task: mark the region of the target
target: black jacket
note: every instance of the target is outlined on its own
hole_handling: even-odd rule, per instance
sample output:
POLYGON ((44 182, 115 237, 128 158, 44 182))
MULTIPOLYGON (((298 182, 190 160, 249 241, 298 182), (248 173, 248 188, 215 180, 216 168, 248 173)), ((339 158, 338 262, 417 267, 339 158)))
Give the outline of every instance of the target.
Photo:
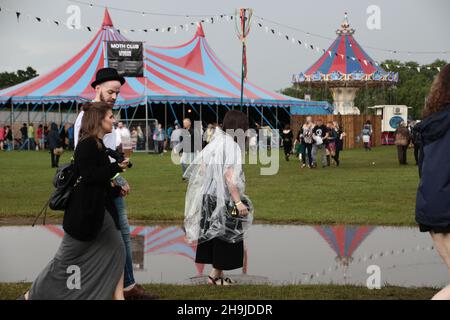
POLYGON ((81 183, 74 188, 66 210, 64 214, 63 227, 66 232, 73 237, 81 241, 89 241, 95 239, 103 224, 104 215, 106 209, 111 215, 117 227, 119 230, 118 213, 113 201, 114 193, 117 193, 119 188, 111 188, 110 180, 118 173, 122 171, 117 163, 111 163, 105 151, 105 146, 101 140, 102 148, 98 149, 96 140, 93 138, 88 138, 79 142, 74 153, 74 159, 77 175, 81 176, 81 183))
POLYGON ((416 203, 416 221, 421 224, 432 227, 446 227, 450 225, 450 124, 450 105, 445 109, 426 118, 417 125, 417 129, 421 136, 421 151, 419 154, 419 172, 420 180, 417 192, 416 203))
POLYGON ((49 131, 48 137, 49 149, 54 149, 62 146, 60 137, 58 131, 57 127, 52 125, 50 133, 49 131))

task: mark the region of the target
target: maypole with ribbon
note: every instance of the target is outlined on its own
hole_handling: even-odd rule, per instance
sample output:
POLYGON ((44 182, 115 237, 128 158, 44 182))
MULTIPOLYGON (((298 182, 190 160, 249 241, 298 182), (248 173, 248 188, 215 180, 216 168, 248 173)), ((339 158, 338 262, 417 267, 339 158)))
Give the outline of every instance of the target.
POLYGON ((253 10, 250 8, 241 8, 236 11, 236 32, 240 41, 242 42, 242 58, 241 81, 240 111, 242 111, 243 107, 244 80, 245 82, 247 75, 246 47, 246 40, 248 35, 250 31, 251 21, 253 10), (239 19, 237 18, 239 14, 239 19))

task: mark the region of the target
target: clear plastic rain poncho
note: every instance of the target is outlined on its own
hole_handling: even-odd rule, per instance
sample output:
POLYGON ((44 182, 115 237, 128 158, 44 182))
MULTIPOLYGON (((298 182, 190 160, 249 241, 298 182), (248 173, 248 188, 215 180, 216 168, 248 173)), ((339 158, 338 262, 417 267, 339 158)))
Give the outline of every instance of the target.
POLYGON ((186 237, 189 242, 197 241, 199 243, 217 238, 230 243, 235 243, 243 240, 244 234, 252 224, 253 216, 253 206, 249 198, 244 194, 245 188, 245 178, 242 169, 242 154, 241 149, 231 136, 227 134, 217 127, 211 141, 201 152, 197 154, 183 176, 189 180, 185 202, 185 218, 184 222, 186 237), (232 184, 237 188, 241 201, 249 208, 249 214, 245 216, 231 214, 234 204, 229 189, 232 184))

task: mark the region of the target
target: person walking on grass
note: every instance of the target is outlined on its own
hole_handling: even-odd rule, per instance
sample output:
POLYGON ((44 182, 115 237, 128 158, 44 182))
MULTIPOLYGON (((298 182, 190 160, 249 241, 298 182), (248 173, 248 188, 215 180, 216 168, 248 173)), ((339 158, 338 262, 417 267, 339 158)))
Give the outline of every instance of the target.
POLYGON ((346 134, 346 133, 342 131, 337 121, 333 121, 333 129, 336 133, 336 147, 335 154, 333 158, 336 164, 336 166, 339 166, 340 164, 340 153, 343 149, 343 139, 345 138, 346 134))
POLYGON ((372 129, 370 121, 368 120, 365 124, 361 132, 362 139, 364 146, 365 151, 371 151, 371 143, 372 129))
POLYGON ((28 132, 27 134, 29 146, 29 150, 35 151, 35 131, 33 123, 30 123, 28 127, 28 132))
POLYGON ((217 128, 211 141, 195 158, 191 165, 187 169, 184 175, 189 182, 185 199, 185 217, 184 224, 187 242, 198 242, 195 263, 213 265, 207 281, 208 285, 229 285, 235 282, 224 275, 223 271, 243 268, 244 252, 244 233, 250 227, 253 216, 253 208, 250 200, 245 194, 245 178, 242 166, 242 156, 245 152, 245 135, 248 128, 248 120, 245 114, 236 110, 230 110, 225 115, 223 122, 223 128, 217 128))
MULTIPOLYGON (((113 193, 120 193, 120 187, 112 187, 110 181, 116 174, 125 170, 128 164, 128 159, 120 163, 110 163, 103 140, 104 136, 112 132, 114 118, 111 106, 106 103, 90 103, 89 109, 85 111, 81 125, 82 131, 79 142, 74 153, 74 164, 78 182, 74 188, 64 214, 63 225, 65 233, 59 248, 54 257, 37 277, 29 290, 23 298, 27 300, 123 300, 123 282, 125 258, 124 244, 121 238, 117 209, 112 201, 113 193), (74 287, 70 286, 73 272, 69 272, 71 266, 79 272, 80 280, 73 283, 74 287)), ((53 122, 51 127, 57 127, 53 122)))
POLYGON ((43 126, 44 125, 40 124, 36 132, 36 139, 39 150, 44 150, 44 137, 43 126))
POLYGON ((301 129, 301 134, 299 138, 302 140, 298 139, 298 140, 302 142, 303 146, 302 151, 302 155, 303 165, 300 167, 302 168, 306 167, 307 164, 309 169, 313 167, 313 157, 312 152, 314 140, 313 139, 313 130, 315 126, 311 116, 306 116, 306 120, 301 129), (308 163, 307 161, 308 158, 308 163))
MULTIPOLYGON (((295 154, 298 158, 300 162, 301 168, 304 168, 306 165, 306 160, 304 156, 305 152, 305 146, 303 136, 302 129, 300 129, 296 138, 294 141, 294 144, 295 154)), ((310 167, 309 163, 308 166, 309 167, 310 167)))
POLYGON ((415 164, 418 165, 419 159, 419 153, 421 145, 421 136, 417 130, 419 122, 416 121, 415 125, 412 128, 411 136, 411 140, 414 146, 414 152, 415 164))
POLYGON ((322 167, 324 168, 328 165, 325 144, 325 142, 329 135, 327 127, 323 123, 323 119, 318 119, 316 125, 313 129, 312 133, 313 141, 312 155, 313 161, 313 168, 317 168, 318 153, 321 152, 322 154, 322 167))
POLYGON ((293 134, 290 128, 290 124, 286 124, 284 129, 281 134, 282 141, 284 150, 285 158, 286 161, 289 161, 289 158, 292 151, 293 143, 293 134))
POLYGON ((162 156, 163 155, 164 147, 164 142, 166 138, 165 135, 165 131, 162 127, 162 124, 159 123, 155 129, 153 135, 155 143, 155 149, 158 154, 162 156))
POLYGON ((5 126, 1 126, 0 129, 0 150, 3 151, 4 149, 4 145, 6 138, 6 128, 5 126))
POLYGON ((51 167, 53 168, 57 168, 59 164, 60 154, 59 154, 54 150, 62 147, 62 144, 56 123, 51 123, 51 129, 48 135, 48 138, 49 150, 51 158, 51 167))
POLYGON ((5 127, 5 143, 6 151, 10 151, 14 150, 14 144, 12 135, 12 131, 9 125, 5 127))
MULTIPOLYGON (((327 153, 327 165, 330 166, 331 164, 331 158, 335 159, 334 158, 336 154, 336 141, 338 137, 338 133, 334 130, 334 126, 332 121, 328 121, 330 122, 327 122, 327 127, 328 137, 326 140, 326 144, 325 142, 327 153)), ((336 164, 337 166, 337 161, 336 164)))
POLYGON ((398 126, 394 134, 395 138, 395 145, 397 146, 398 160, 400 165, 407 165, 407 150, 410 143, 410 136, 409 131, 404 121, 401 121, 398 126))
MULTIPOLYGON (((129 193, 131 189, 128 183, 122 176, 119 175, 110 182, 116 186, 120 186, 121 192, 116 196, 112 200, 118 212, 119 222, 122 238, 125 246, 126 256, 125 264, 122 266, 124 269, 124 296, 126 300, 149 300, 158 298, 157 295, 146 292, 142 286, 136 283, 134 275, 132 256, 131 237, 127 214, 125 198, 129 193)), ((125 78, 119 75, 116 69, 112 68, 104 68, 98 70, 96 74, 96 79, 91 83, 91 87, 95 90, 94 102, 106 102, 113 107, 119 95, 121 86, 125 83, 125 78)), ((89 108, 89 105, 84 105, 75 122, 75 148, 77 146, 81 132, 81 125, 84 114, 89 108)), ((106 147, 113 150, 116 150, 116 140, 117 134, 113 128, 111 133, 105 135, 103 141, 106 147)), ((116 161, 110 159, 112 163, 116 161)))
MULTIPOLYGON (((421 137, 421 143, 419 155, 419 172, 420 180, 417 192, 416 203, 416 220, 421 232, 429 232, 437 251, 445 263, 450 277, 450 156, 450 112, 450 64, 446 64, 441 70, 432 84, 423 113, 423 121, 418 124, 417 130, 421 137)), ((432 297, 437 300, 450 300, 450 283, 432 297)))

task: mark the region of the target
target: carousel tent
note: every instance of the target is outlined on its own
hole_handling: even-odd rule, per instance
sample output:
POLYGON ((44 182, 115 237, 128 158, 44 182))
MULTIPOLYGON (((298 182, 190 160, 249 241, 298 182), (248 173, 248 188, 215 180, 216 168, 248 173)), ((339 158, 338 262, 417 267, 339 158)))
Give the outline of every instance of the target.
POLYGON ((358 110, 354 105, 354 101, 358 88, 379 87, 388 87, 398 82, 398 73, 392 72, 387 72, 365 52, 361 45, 354 38, 355 29, 351 28, 346 13, 345 18, 338 30, 336 30, 337 37, 329 47, 322 55, 309 69, 293 76, 293 82, 301 86, 310 87, 325 87, 330 89, 333 95, 334 103, 334 112, 342 114, 359 114, 358 110))

